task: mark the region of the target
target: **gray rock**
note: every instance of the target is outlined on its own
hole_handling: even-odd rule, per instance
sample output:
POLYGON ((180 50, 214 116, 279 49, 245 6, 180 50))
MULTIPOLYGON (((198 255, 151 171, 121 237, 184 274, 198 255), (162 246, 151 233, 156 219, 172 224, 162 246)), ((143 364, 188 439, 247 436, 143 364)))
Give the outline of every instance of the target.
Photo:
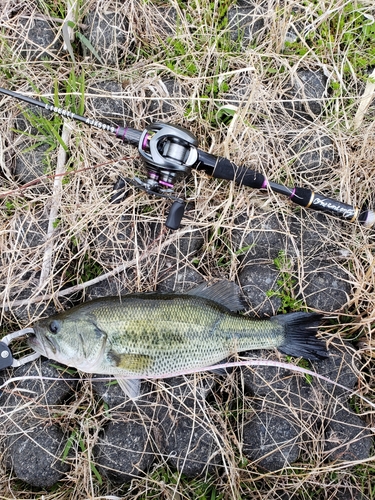
MULTIPOLYGON (((31 135, 37 135, 40 130, 34 126, 30 122, 28 115, 30 115, 33 117, 42 117, 49 120, 54 116, 53 112, 47 110, 35 105, 27 105, 23 114, 19 114, 15 119, 15 128, 20 131, 25 132, 31 135)), ((32 91, 34 89, 29 89, 32 91)))
POLYGON ((50 60, 57 55, 58 52, 61 47, 61 41, 58 39, 57 34, 48 21, 40 19, 36 19, 32 17, 21 17, 19 20, 20 25, 20 30, 22 30, 22 37, 17 36, 16 43, 21 50, 21 54, 27 61, 46 60, 50 60))
POLYGON ((302 136, 298 135, 296 139, 290 142, 289 146, 295 160, 292 167, 295 172, 301 179, 300 183, 307 181, 314 183, 322 183, 328 179, 329 180, 332 173, 332 167, 336 159, 335 149, 331 139, 328 135, 310 131, 302 136))
POLYGON ((89 85, 87 89, 88 93, 95 95, 86 99, 88 105, 95 117, 100 121, 104 118, 110 121, 111 124, 115 124, 121 126, 125 126, 127 122, 132 120, 133 116, 133 111, 129 100, 120 97, 123 92, 121 84, 116 81, 107 80, 89 85))
MULTIPOLYGON (((56 314, 57 311, 55 305, 51 302, 47 305, 43 302, 28 302, 28 300, 39 285, 40 277, 40 271, 33 273, 25 273, 17 285, 12 288, 12 300, 22 300, 23 304, 13 309, 12 314, 18 319, 20 323, 24 323, 33 321, 40 315, 50 316, 56 314)), ((68 307, 71 303, 69 299, 63 298, 59 303, 68 307)))
POLYGON ((180 266, 175 259, 165 258, 163 264, 163 269, 160 270, 157 290, 160 292, 176 292, 181 293, 186 292, 204 281, 203 280, 202 276, 195 268, 190 265, 186 265, 180 266))
POLYGON ((244 425, 242 430, 243 442, 243 454, 250 460, 254 462, 259 466, 270 471, 275 471, 287 467, 298 459, 300 452, 301 431, 298 424, 294 423, 290 416, 285 416, 274 414, 269 411, 259 411, 244 425))
POLYGON ((231 38, 234 41, 240 42, 244 49, 245 47, 255 39, 259 39, 263 35, 264 37, 264 17, 266 13, 265 7, 254 3, 246 2, 246 4, 239 5, 241 4, 231 6, 228 10, 228 29, 230 30, 231 38))
POLYGON ((222 463, 217 436, 215 439, 215 430, 207 424, 207 417, 205 412, 206 398, 213 389, 216 381, 212 375, 197 378, 193 375, 170 377, 161 381, 161 400, 156 415, 158 423, 155 427, 155 442, 159 443, 159 452, 168 462, 171 467, 190 478, 201 476, 205 473, 211 474, 218 470, 222 463))
MULTIPOLYGON (((115 12, 103 12, 99 9, 89 13, 83 23, 88 26, 84 31, 84 33, 99 56, 101 61, 110 66, 118 66, 119 62, 129 55, 134 46, 134 38, 132 33, 129 29, 129 24, 127 19, 124 14, 124 9, 119 9, 115 12)), ((95 57, 87 48, 85 45, 82 45, 83 51, 86 56, 95 57)))
POLYGON ((301 298, 309 308, 327 312, 339 310, 347 304, 351 291, 350 279, 347 271, 341 266, 331 261, 317 258, 307 262, 304 268, 304 273, 303 288, 298 294, 297 298, 301 298))
POLYGON ((99 472, 115 483, 120 483, 129 482, 133 479, 142 476, 151 466, 154 460, 154 454, 151 447, 151 442, 148 428, 144 420, 141 420, 138 413, 130 414, 125 415, 122 419, 111 421, 104 430, 93 450, 99 472))
POLYGON ((342 250, 338 243, 339 236, 341 231, 341 222, 325 214, 313 211, 302 210, 298 215, 292 215, 289 220, 288 224, 291 236, 301 254, 304 256, 305 262, 310 257, 316 257, 330 259, 342 256, 342 250))
POLYGON ((252 114, 251 102, 249 102, 249 95, 250 91, 254 86, 252 75, 246 72, 241 72, 241 73, 233 75, 228 84, 229 86, 228 90, 222 95, 221 99, 223 104, 216 116, 217 120, 226 124, 228 124, 233 117, 234 110, 233 107, 237 109, 243 108, 242 112, 246 112, 248 114, 252 114))
POLYGON ((154 4, 152 9, 147 13, 147 18, 152 18, 153 24, 151 30, 147 30, 146 36, 152 36, 155 31, 158 35, 157 43, 160 43, 160 35, 164 38, 167 37, 167 43, 169 38, 177 35, 177 29, 179 21, 177 11, 173 5, 158 5, 154 4))
MULTIPOLYGON (((256 219, 252 220, 247 224, 246 229, 234 229, 232 233, 232 238, 234 250, 238 251, 244 248, 248 248, 248 250, 243 258, 245 262, 250 261, 254 263, 256 259, 269 260, 275 259, 282 252, 287 255, 295 254, 289 240, 286 235, 285 223, 277 215, 273 214, 269 216, 266 215, 260 219, 256 219)), ((246 219, 246 216, 240 216, 236 221, 236 226, 241 226, 246 219)))
POLYGON ((177 376, 164 379, 160 382, 163 392, 163 399, 165 399, 169 405, 173 406, 178 412, 183 411, 184 406, 194 410, 196 404, 200 407, 205 404, 206 399, 215 386, 215 382, 213 374, 208 374, 207 376, 195 377, 195 375, 177 376))
MULTIPOLYGON (((307 382, 306 378, 301 376, 295 372, 273 366, 253 366, 251 370, 245 368, 241 368, 245 388, 253 395, 256 406, 258 402, 262 406, 266 400, 268 405, 272 408, 274 403, 284 408, 293 408, 293 411, 297 410, 311 410, 313 403, 311 400, 311 384, 307 382)), ((246 353, 243 355, 254 356, 258 351, 246 353)), ((261 354, 260 359, 267 357, 261 354)))
POLYGON ((66 441, 64 434, 57 425, 31 418, 22 422, 22 431, 18 431, 14 428, 15 433, 9 438, 8 450, 10 457, 10 461, 15 475, 20 479, 30 485, 40 488, 49 488, 64 477, 70 468, 68 464, 59 460, 63 452, 66 441))
POLYGON ((262 264, 258 263, 248 263, 240 270, 238 277, 244 297, 250 306, 253 313, 256 313, 259 317, 275 315, 281 306, 281 300, 277 293, 279 289, 277 282, 279 276, 279 272, 273 264, 266 263, 262 264))
POLYGON ((328 462, 346 461, 353 462, 364 460, 370 457, 373 444, 373 435, 367 427, 362 419, 352 411, 347 408, 342 407, 335 411, 325 423, 325 433, 324 454, 328 462))
POLYGON ((217 442, 211 430, 201 423, 204 418, 197 410, 193 418, 185 408, 182 413, 178 412, 166 415, 161 424, 165 435, 163 451, 171 467, 191 478, 201 476, 205 473, 212 474, 221 466, 222 462, 217 442))
POLYGON ((177 240, 169 245, 164 252, 167 256, 179 259, 182 259, 186 257, 190 257, 195 254, 200 250, 204 243, 204 236, 200 230, 196 229, 186 234, 179 236, 177 240))
POLYGON ((320 71, 302 70, 298 70, 290 83, 290 87, 286 91, 283 97, 283 101, 284 107, 290 116, 306 121, 311 121, 323 111, 322 102, 326 94, 327 86, 327 77, 320 71))
POLYGON ((124 295, 130 292, 126 285, 126 279, 124 273, 119 273, 118 275, 109 277, 105 280, 90 286, 86 290, 86 300, 91 300, 104 297, 124 295))
POLYGON ((313 385, 319 384, 322 389, 319 398, 325 400, 328 405, 333 399, 346 401, 350 395, 350 390, 354 388, 358 382, 358 376, 355 370, 354 366, 359 364, 358 358, 354 354, 354 350, 348 342, 345 346, 344 342, 342 345, 329 345, 329 357, 318 361, 311 361, 312 369, 321 375, 349 389, 349 391, 343 388, 326 381, 325 380, 313 381, 313 385))
POLYGON ((168 122, 172 123, 184 115, 185 104, 188 96, 187 92, 177 80, 173 79, 160 79, 148 84, 145 89, 144 112, 144 118, 147 123, 162 122, 168 122))
MULTIPOLYGON (((328 357, 319 361, 311 361, 308 369, 331 380, 331 382, 312 377, 307 378, 294 371, 272 366, 253 366, 251 370, 245 368, 241 368, 245 388, 255 398, 254 402, 264 406, 264 401, 273 406, 273 404, 292 409, 293 413, 300 412, 301 423, 309 420, 310 415, 315 422, 316 416, 320 418, 319 409, 323 404, 326 408, 334 402, 347 400, 351 390, 357 382, 358 378, 352 365, 353 357, 350 346, 335 346, 331 345, 328 350, 328 357), (335 382, 347 388, 339 387, 335 382)), ((243 355, 251 357, 257 354, 259 359, 264 359, 268 356, 261 351, 251 351, 243 355)))
MULTIPOLYGON (((48 144, 42 144, 28 151, 22 152, 17 154, 14 169, 14 174, 18 183, 25 184, 30 182, 44 175, 45 175, 47 167, 47 158, 51 153, 47 153, 50 147, 48 144)), ((24 150, 32 144, 27 140, 24 144, 24 150)), ((42 189, 40 186, 36 189, 42 189)))
POLYGON ((98 217, 97 224, 93 229, 91 238, 93 250, 96 254, 96 259, 100 262, 108 263, 111 266, 122 263, 133 259, 134 255, 135 249, 143 250, 147 248, 147 245, 154 243, 155 239, 159 233, 159 229, 155 228, 155 224, 150 224, 139 222, 135 222, 133 216, 125 215, 115 220, 104 215, 102 217, 98 217))
MULTIPOLYGON (((65 367, 56 362, 42 358, 14 369, 12 377, 20 377, 21 379, 11 383, 7 387, 7 392, 4 391, 0 398, 0 404, 3 410, 5 421, 7 418, 6 413, 13 412, 19 407, 33 400, 32 412, 36 412, 40 415, 48 415, 52 406, 64 404, 74 394, 77 384, 76 377, 67 371, 67 367, 65 367)), ((25 411, 21 411, 21 418, 24 418, 25 411)), ((17 412, 13 418, 17 420, 17 412)))
POLYGON ((251 370, 241 369, 245 388, 254 396, 253 404, 256 414, 251 420, 252 423, 244 434, 248 436, 246 442, 251 444, 250 436, 253 432, 252 455, 246 455, 254 460, 261 458, 259 465, 270 470, 281 467, 282 456, 277 454, 275 464, 273 458, 272 440, 279 444, 276 426, 280 425, 283 432, 287 435, 289 426, 281 420, 278 424, 278 419, 284 418, 292 423, 291 437, 298 428, 301 435, 309 429, 308 434, 303 439, 304 446, 309 447, 309 440, 316 441, 316 436, 321 436, 325 455, 328 461, 344 460, 351 461, 368 459, 373 441, 371 434, 364 421, 351 410, 345 406, 351 390, 357 382, 357 376, 352 366, 352 356, 347 346, 330 347, 328 359, 311 362, 311 371, 315 371, 323 376, 348 388, 349 391, 332 383, 312 377, 311 381, 295 372, 272 366, 254 366, 251 370), (263 454, 256 455, 256 449, 265 446, 263 454), (264 463, 263 458, 269 451, 270 455, 264 463), (266 423, 270 422, 268 435, 266 423), (261 433, 259 438, 257 432, 261 433))
POLYGON ((158 291, 165 292, 185 292, 193 288, 204 280, 202 276, 190 262, 200 249, 205 241, 201 231, 197 230, 179 238, 165 249, 165 257, 160 257, 160 265, 158 275, 158 291), (182 261, 188 263, 180 265, 182 261))
POLYGON ((119 409, 121 408, 127 411, 135 411, 135 406, 138 408, 142 408, 146 405, 150 406, 150 405, 155 399, 151 393, 150 395, 150 383, 143 381, 141 382, 140 393, 141 395, 134 401, 129 399, 120 386, 112 376, 96 374, 92 377, 91 381, 94 392, 107 404, 110 409, 116 408, 119 409))
POLYGON ((14 226, 15 232, 18 238, 17 245, 18 246, 23 249, 35 249, 43 245, 45 241, 48 229, 48 219, 45 213, 41 211, 34 212, 30 210, 24 214, 20 215, 15 221, 14 226))
MULTIPOLYGON (((362 492, 360 488, 358 488, 354 485, 348 484, 342 485, 338 485, 334 484, 336 485, 329 486, 325 488, 327 496, 331 500, 370 500, 370 498, 362 492)), ((320 491, 316 493, 318 493, 322 490, 318 490, 320 491)))

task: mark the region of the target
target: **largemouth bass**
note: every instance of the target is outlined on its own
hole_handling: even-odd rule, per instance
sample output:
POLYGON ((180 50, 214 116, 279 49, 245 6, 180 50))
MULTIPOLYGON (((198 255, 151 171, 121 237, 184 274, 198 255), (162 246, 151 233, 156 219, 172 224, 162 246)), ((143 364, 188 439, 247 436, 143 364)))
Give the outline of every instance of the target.
POLYGON ((211 286, 202 285, 185 294, 173 293, 148 293, 102 298, 87 302, 50 318, 41 320, 34 325, 34 334, 29 340, 30 346, 42 355, 87 373, 108 374, 116 376, 123 390, 133 399, 139 393, 139 380, 147 378, 162 378, 189 373, 215 365, 230 356, 247 350, 278 348, 282 353, 314 360, 327 356, 325 344, 316 338, 320 315, 300 312, 274 316, 265 320, 252 319, 233 312, 243 309, 238 293, 238 287, 233 283, 221 281, 211 286))

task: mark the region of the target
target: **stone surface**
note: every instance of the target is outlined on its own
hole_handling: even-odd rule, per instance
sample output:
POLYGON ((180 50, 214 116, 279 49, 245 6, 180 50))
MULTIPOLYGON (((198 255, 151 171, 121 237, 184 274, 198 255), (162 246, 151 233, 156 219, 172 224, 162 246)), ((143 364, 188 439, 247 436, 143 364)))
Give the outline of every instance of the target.
POLYGON ((303 257, 306 264, 310 258, 316 257, 329 259, 334 256, 341 257, 345 255, 342 251, 338 242, 338 236, 342 229, 342 222, 320 212, 302 210, 296 214, 293 214, 288 221, 288 225, 291 237, 303 257))
MULTIPOLYGON (((249 248, 243 260, 253 262, 257 259, 268 260, 273 260, 282 252, 288 255, 290 253, 294 254, 290 241, 286 235, 285 222, 277 215, 272 215, 253 220, 247 225, 246 229, 234 229, 232 233, 233 248, 237 251, 244 248, 249 248)), ((247 218, 241 216, 236 221, 237 226, 241 225, 247 218)))
POLYGON ((243 427, 242 433, 243 437, 243 452, 247 458, 261 467, 271 471, 275 471, 287 467, 298 459, 300 451, 299 444, 301 437, 301 431, 298 425, 294 424, 290 416, 274 415, 270 412, 264 411, 258 411, 243 427))
MULTIPOLYGON (((17 154, 14 167, 14 174, 18 183, 25 184, 45 175, 47 168, 47 155, 52 153, 47 153, 49 146, 48 144, 42 144, 30 150, 17 154)), ((25 149, 32 145, 28 140, 24 145, 25 149)), ((37 188, 41 190, 41 187, 37 188)))
POLYGON ((40 488, 49 488, 64 477, 70 468, 70 465, 59 460, 63 452, 66 440, 63 431, 56 425, 36 419, 30 418, 22 421, 22 431, 17 431, 9 438, 8 451, 10 455, 10 462, 16 476, 23 481, 33 486, 40 488))
MULTIPOLYGON (((15 128, 20 131, 25 132, 31 135, 38 135, 38 129, 30 123, 29 116, 34 117, 42 117, 49 120, 54 116, 53 112, 47 110, 35 105, 30 105, 28 104, 23 113, 18 115, 15 119, 15 128)), ((30 89, 30 92, 33 93, 34 89, 30 89)))
POLYGON ((155 427, 155 442, 159 443, 159 453, 170 465, 174 469, 190 478, 194 478, 202 475, 215 473, 222 464, 221 456, 215 427, 208 422, 206 412, 206 399, 215 386, 215 379, 210 373, 205 376, 199 377, 192 375, 171 377, 160 382, 161 390, 161 398, 156 417, 158 423, 155 427))
POLYGON ((28 402, 34 400, 33 408, 48 414, 50 406, 63 404, 73 395, 77 385, 76 377, 67 371, 67 368, 57 362, 42 358, 37 359, 39 360, 21 366, 13 370, 12 377, 20 377, 21 379, 9 384, 6 391, 4 391, 0 399, 0 404, 4 411, 12 411, 19 406, 28 402))
POLYGON ((354 389, 358 381, 358 375, 356 370, 359 364, 359 360, 349 342, 340 344, 329 346, 329 357, 319 361, 312 361, 311 363, 314 370, 321 375, 347 388, 345 389, 325 380, 319 380, 319 385, 324 391, 320 397, 323 397, 327 403, 333 399, 346 401, 351 393, 346 389, 354 389))
POLYGON ((44 359, 38 359, 37 361, 23 365, 13 371, 12 376, 19 379, 7 385, 0 397, 1 415, 0 424, 8 437, 5 456, 8 467, 13 469, 18 478, 33 486, 41 488, 48 488, 64 477, 66 472, 70 469, 70 465, 59 460, 63 452, 67 439, 64 433, 58 425, 53 422, 52 416, 61 412, 61 405, 65 406, 73 395, 76 388, 77 382, 72 375, 66 372, 66 367, 61 366, 61 371, 57 368, 60 364, 44 359))
POLYGON ((133 116, 133 111, 128 99, 120 97, 123 92, 122 85, 116 81, 107 80, 88 85, 87 90, 88 98, 87 96, 86 102, 94 116, 101 122, 103 118, 111 123, 121 126, 125 126, 127 122, 132 120, 133 116))
POLYGON ((215 383, 213 374, 207 373, 204 375, 196 377, 194 374, 183 376, 177 376, 163 379, 160 383, 163 391, 163 398, 178 411, 182 410, 183 406, 194 409, 196 405, 200 406, 203 405, 210 392, 214 389, 215 383))
MULTIPOLYGON (((241 369, 245 388, 257 399, 261 402, 265 397, 267 401, 279 403, 285 402, 286 407, 299 408, 303 410, 311 410, 313 404, 319 400, 321 404, 329 405, 333 401, 346 401, 351 391, 357 383, 358 377, 353 366, 353 349, 348 345, 342 345, 334 346, 330 344, 327 358, 317 361, 311 361, 309 369, 330 380, 314 378, 308 381, 306 377, 292 370, 271 366, 253 366, 250 370, 246 368, 241 369), (334 384, 339 384, 343 387, 334 384)), ((262 351, 248 351, 244 356, 253 356, 257 354, 260 359, 266 359, 266 353, 262 351)))
POLYGON ((250 262, 241 268, 241 270, 238 275, 244 297, 248 303, 252 312, 261 317, 266 316, 271 316, 276 314, 281 305, 281 301, 277 293, 279 289, 277 282, 280 273, 272 263, 266 263, 262 264, 258 263, 253 264, 250 262))
POLYGON ((297 71, 283 97, 283 104, 285 109, 289 115, 300 120, 311 121, 323 111, 322 103, 326 95, 327 85, 327 78, 323 72, 302 69, 297 71))
POLYGON ((293 172, 295 172, 297 178, 300 177, 299 183, 306 181, 318 184, 330 179, 332 172, 332 167, 336 159, 336 154, 332 139, 327 135, 314 131, 310 131, 300 136, 299 134, 294 140, 290 142, 289 147, 293 156, 294 161, 292 166, 293 172))
MULTIPOLYGON (((272 366, 253 366, 250 370, 246 368, 241 369, 245 388, 253 395, 255 406, 262 405, 266 400, 267 404, 275 403, 283 407, 297 409, 311 409, 311 385, 307 382, 306 378, 292 371, 272 366)), ((262 351, 253 351, 243 354, 245 355, 254 356, 255 353, 260 353, 260 360, 266 357, 265 352, 262 356, 262 351)))
POLYGON ((153 36, 154 29, 158 35, 157 42, 160 43, 160 36, 164 37, 168 37, 167 42, 169 37, 173 37, 177 36, 179 24, 182 21, 178 18, 178 14, 175 6, 166 4, 167 5, 155 5, 151 12, 148 8, 146 15, 147 21, 151 16, 153 23, 152 30, 148 30, 146 27, 146 36, 153 36))
MULTIPOLYGON (((244 443, 250 444, 251 452, 246 456, 259 460, 259 465, 270 470, 282 467, 283 456, 280 452, 278 432, 292 439, 299 428, 299 435, 306 434, 300 440, 300 445, 309 448, 318 440, 323 443, 324 455, 328 462, 364 460, 370 456, 373 437, 365 422, 346 405, 351 392, 357 381, 357 376, 352 364, 353 354, 349 346, 331 346, 329 352, 330 356, 324 360, 311 362, 311 370, 331 380, 322 380, 313 377, 308 379, 292 370, 287 370, 272 366, 253 366, 251 370, 245 368, 241 369, 245 388, 254 398, 252 403, 255 414, 245 426, 244 443), (347 388, 339 387, 335 382, 347 388), (285 419, 292 425, 285 424, 285 419), (277 430, 279 424, 281 430, 277 430)), ((297 452, 296 448, 286 447, 294 452, 287 459, 291 462, 297 452)))
POLYGON ((203 277, 195 268, 190 265, 181 265, 175 259, 167 258, 164 260, 164 264, 159 276, 157 290, 160 292, 179 292, 177 293, 186 292, 199 284, 203 282, 203 277))
POLYGON ((190 478, 201 476, 205 473, 213 474, 222 463, 218 445, 212 430, 201 423, 205 416, 198 412, 192 417, 186 408, 181 412, 175 412, 165 416, 161 424, 165 435, 165 442, 163 451, 168 462, 172 468, 185 475, 190 478))
MULTIPOLYGON (((107 12, 97 9, 96 11, 90 12, 84 20, 84 24, 88 26, 84 33, 99 56, 101 61, 107 65, 117 67, 120 61, 127 56, 134 45, 134 39, 129 27, 128 21, 124 14, 123 9, 120 9, 115 12, 107 12)), ((92 58, 96 57, 83 43, 82 47, 85 55, 92 58)))
POLYGON ((367 459, 371 454, 371 449, 373 445, 373 434, 366 426, 365 422, 349 408, 342 407, 337 409, 325 423, 325 431, 324 454, 328 462, 346 461, 353 462, 367 459))
POLYGON ((349 299, 352 289, 349 276, 346 270, 331 260, 324 260, 317 258, 308 261, 304 267, 304 283, 299 298, 303 298, 304 303, 310 308, 321 311, 327 312, 339 310, 346 305, 349 299))
POLYGON ((85 300, 91 300, 104 297, 111 296, 115 296, 124 295, 130 292, 126 286, 126 278, 124 273, 120 273, 115 276, 111 276, 106 279, 88 287, 86 290, 85 300))
POLYGON ((94 448, 94 454, 99 471, 115 483, 126 483, 144 474, 151 466, 154 460, 154 454, 151 447, 151 440, 147 424, 144 419, 140 419, 139 413, 127 414, 120 420, 113 420, 107 425, 94 448))
POLYGON ((134 411, 134 405, 137 407, 143 407, 146 405, 150 405, 154 400, 153 396, 149 395, 150 385, 147 381, 141 381, 140 394, 141 394, 139 398, 133 401, 126 395, 118 383, 116 383, 115 378, 107 375, 94 374, 91 381, 94 392, 96 394, 107 404, 109 408, 120 408, 129 410, 130 409, 134 411))
POLYGON ((235 41, 240 42, 242 47, 245 48, 251 42, 261 37, 264 31, 264 16, 266 12, 265 8, 260 4, 258 5, 247 3, 240 5, 233 5, 228 10, 228 26, 231 35, 231 39, 235 41))
POLYGON ((20 27, 19 28, 22 32, 22 37, 18 36, 16 40, 16 44, 20 50, 21 54, 27 61, 48 60, 53 59, 56 55, 62 44, 58 38, 56 32, 47 20, 37 19, 31 16, 32 17, 21 17, 19 20, 20 27))
POLYGON ((175 258, 181 260, 185 257, 190 257, 195 254, 200 250, 204 243, 204 238, 203 234, 200 230, 196 229, 190 232, 180 236, 163 251, 167 256, 175 258))
POLYGON ((182 116, 184 115, 185 104, 188 97, 188 94, 178 81, 174 79, 161 79, 150 82, 145 88, 145 96, 143 113, 147 124, 158 122, 168 122, 172 124, 182 116))
POLYGON ((125 261, 130 261, 135 258, 135 249, 140 250, 144 250, 155 241, 155 239, 159 233, 160 224, 136 222, 131 215, 124 215, 120 218, 114 220, 109 216, 103 215, 97 222, 96 226, 92 231, 92 235, 91 239, 95 249, 97 260, 111 266, 122 263, 125 261))
POLYGON ((18 237, 21 235, 21 244, 23 249, 35 249, 45 243, 48 227, 48 219, 46 213, 43 211, 39 210, 35 212, 30 211, 16 219, 14 226, 18 237))

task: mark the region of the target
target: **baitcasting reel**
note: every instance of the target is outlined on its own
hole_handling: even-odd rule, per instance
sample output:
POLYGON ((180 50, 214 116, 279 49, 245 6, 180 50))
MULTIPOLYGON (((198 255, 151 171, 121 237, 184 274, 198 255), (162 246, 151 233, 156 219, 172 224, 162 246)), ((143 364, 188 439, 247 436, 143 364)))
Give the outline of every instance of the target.
POLYGON ((154 123, 144 130, 140 137, 138 145, 138 150, 144 161, 147 171, 147 179, 143 181, 135 177, 131 183, 151 194, 158 196, 162 196, 172 200, 173 202, 165 224, 169 228, 174 230, 178 228, 184 213, 184 202, 181 198, 177 198, 172 195, 174 183, 177 179, 190 174, 192 168, 196 167, 198 160, 197 139, 188 131, 179 126, 160 123, 154 123))

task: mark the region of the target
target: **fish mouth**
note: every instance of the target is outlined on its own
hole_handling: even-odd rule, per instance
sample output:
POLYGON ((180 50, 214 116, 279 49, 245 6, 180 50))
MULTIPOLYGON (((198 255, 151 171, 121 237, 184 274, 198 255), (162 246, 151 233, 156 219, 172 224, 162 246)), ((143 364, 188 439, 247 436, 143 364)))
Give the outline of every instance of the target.
POLYGON ((51 350, 54 355, 56 352, 56 347, 51 340, 44 336, 40 335, 36 328, 34 328, 34 333, 28 336, 28 345, 37 352, 46 357, 49 357, 49 353, 51 350))

